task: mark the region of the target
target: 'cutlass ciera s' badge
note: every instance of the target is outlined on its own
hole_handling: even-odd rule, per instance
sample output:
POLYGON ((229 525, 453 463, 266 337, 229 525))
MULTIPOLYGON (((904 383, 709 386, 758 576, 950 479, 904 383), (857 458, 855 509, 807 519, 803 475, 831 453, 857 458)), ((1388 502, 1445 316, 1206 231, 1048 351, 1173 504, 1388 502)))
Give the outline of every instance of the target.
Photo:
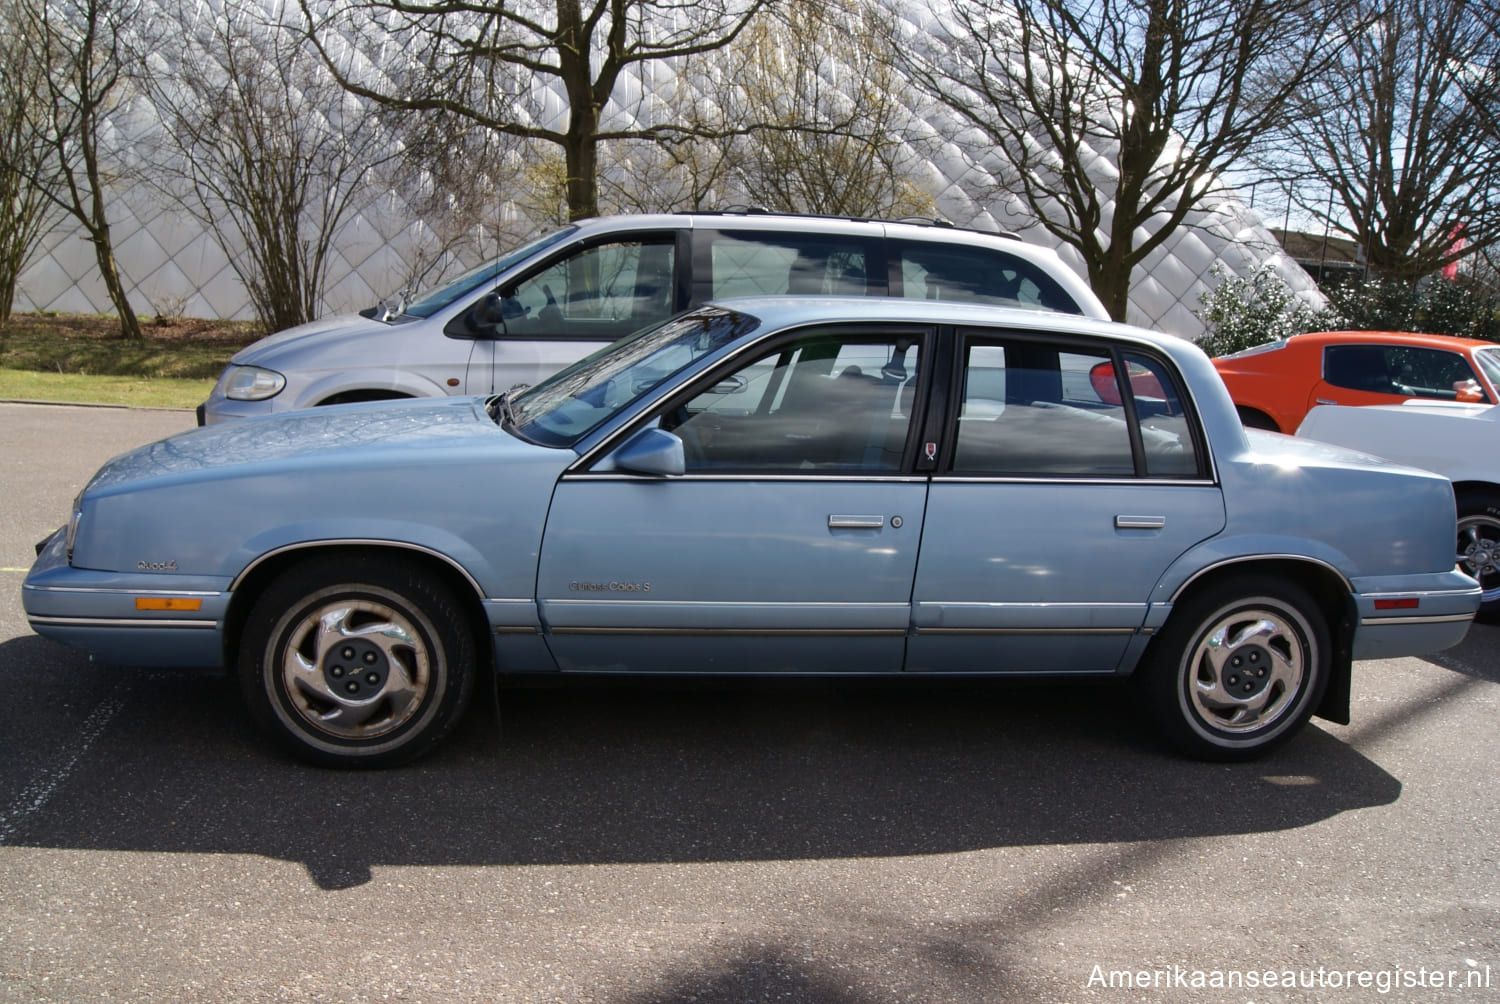
POLYGON ((613 580, 606 583, 577 580, 569 581, 567 588, 572 592, 605 593, 647 593, 651 591, 651 582, 628 582, 613 580))

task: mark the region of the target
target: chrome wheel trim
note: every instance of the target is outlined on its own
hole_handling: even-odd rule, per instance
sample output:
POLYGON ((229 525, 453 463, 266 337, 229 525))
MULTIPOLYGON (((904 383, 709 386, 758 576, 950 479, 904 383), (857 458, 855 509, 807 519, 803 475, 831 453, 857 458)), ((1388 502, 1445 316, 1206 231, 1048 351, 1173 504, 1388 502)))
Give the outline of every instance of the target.
POLYGON ((308 728, 341 740, 366 741, 382 738, 403 727, 422 707, 431 685, 431 654, 427 637, 412 619, 391 606, 371 600, 340 597, 313 608, 286 633, 278 668, 289 708, 308 728))
POLYGON ((1194 718, 1211 729, 1238 737, 1265 730, 1287 716, 1302 694, 1307 675, 1316 662, 1310 627, 1294 612, 1259 599, 1216 617, 1191 650, 1184 664, 1184 697, 1194 718))
POLYGON ((1464 571, 1479 581, 1482 589, 1482 602, 1490 602, 1500 598, 1500 522, 1491 516, 1475 514, 1459 518, 1457 525, 1457 561, 1464 571))

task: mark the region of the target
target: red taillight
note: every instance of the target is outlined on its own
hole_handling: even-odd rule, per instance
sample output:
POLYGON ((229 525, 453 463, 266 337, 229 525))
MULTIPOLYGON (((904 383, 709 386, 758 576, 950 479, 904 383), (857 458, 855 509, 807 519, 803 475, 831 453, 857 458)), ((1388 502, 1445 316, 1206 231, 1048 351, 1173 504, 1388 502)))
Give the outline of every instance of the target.
POLYGON ((1376 610, 1401 610, 1418 609, 1420 600, 1415 597, 1395 599, 1375 599, 1374 606, 1376 610))

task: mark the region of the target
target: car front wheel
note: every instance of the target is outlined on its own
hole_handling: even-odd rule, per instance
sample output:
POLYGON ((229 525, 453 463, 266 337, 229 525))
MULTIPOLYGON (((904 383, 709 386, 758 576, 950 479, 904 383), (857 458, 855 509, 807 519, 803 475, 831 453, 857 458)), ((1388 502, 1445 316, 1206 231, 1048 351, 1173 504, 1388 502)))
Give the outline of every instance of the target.
POLYGON ((403 763, 431 749, 454 727, 469 699, 476 648, 460 603, 450 589, 412 564, 367 556, 299 563, 274 580, 253 606, 243 632, 238 662, 242 690, 254 717, 298 757, 317 765, 341 767, 383 767, 403 763))
POLYGON ((1169 739, 1188 755, 1209 760, 1244 760, 1259 756, 1290 738, 1307 721, 1326 687, 1330 671, 1331 645, 1326 620, 1309 593, 1295 584, 1264 576, 1246 576, 1224 581, 1197 592, 1178 604, 1148 651, 1141 681, 1149 707, 1169 739))
POLYGON ((1494 492, 1465 490, 1458 493, 1457 560, 1460 567, 1479 582, 1483 592, 1478 617, 1487 620, 1500 619, 1500 495, 1494 492))

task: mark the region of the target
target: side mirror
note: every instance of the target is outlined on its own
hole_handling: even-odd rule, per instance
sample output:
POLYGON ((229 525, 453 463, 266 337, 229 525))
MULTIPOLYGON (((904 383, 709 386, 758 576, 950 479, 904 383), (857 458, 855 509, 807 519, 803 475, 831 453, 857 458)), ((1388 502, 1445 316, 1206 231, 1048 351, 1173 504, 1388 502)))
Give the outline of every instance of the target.
POLYGON ((641 429, 612 454, 611 459, 615 468, 634 473, 664 477, 679 476, 685 474, 685 456, 683 441, 675 434, 656 428, 641 429))

